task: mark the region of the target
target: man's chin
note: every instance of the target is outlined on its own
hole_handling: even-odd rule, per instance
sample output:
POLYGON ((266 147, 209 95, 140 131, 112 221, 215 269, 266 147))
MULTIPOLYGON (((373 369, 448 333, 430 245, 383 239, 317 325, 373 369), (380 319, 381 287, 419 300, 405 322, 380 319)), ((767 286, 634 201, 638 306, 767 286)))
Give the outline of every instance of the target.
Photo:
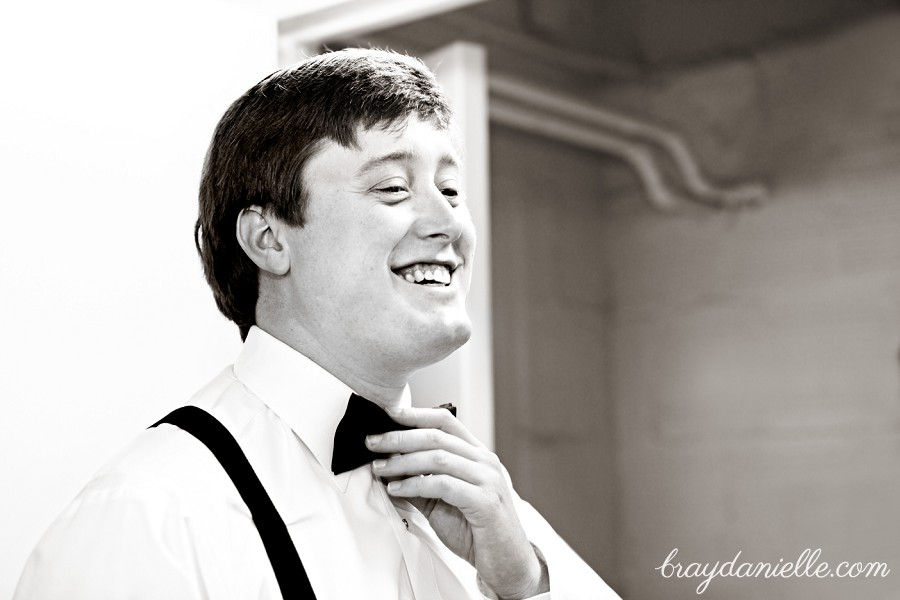
POLYGON ((442 360, 464 345, 470 339, 472 332, 471 322, 467 319, 451 325, 446 325, 438 329, 431 329, 417 337, 416 343, 411 346, 410 360, 416 362, 416 369, 423 368, 442 360))
POLYGON ((436 360, 441 360, 467 343, 471 336, 472 331, 471 324, 467 322, 454 329, 452 333, 447 335, 444 340, 444 344, 445 352, 436 360))

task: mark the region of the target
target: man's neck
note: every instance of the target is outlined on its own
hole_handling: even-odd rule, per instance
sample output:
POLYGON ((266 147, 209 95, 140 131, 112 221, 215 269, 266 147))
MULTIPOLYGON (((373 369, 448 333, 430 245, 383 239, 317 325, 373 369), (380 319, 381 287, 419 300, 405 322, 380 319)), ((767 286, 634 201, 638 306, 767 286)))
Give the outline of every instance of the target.
POLYGON ((322 344, 303 327, 283 328, 259 322, 258 327, 316 363, 359 395, 385 408, 397 405, 401 402, 408 380, 412 373, 407 374, 397 373, 376 373, 374 368, 360 366, 346 356, 338 356, 337 352, 332 351, 322 344))

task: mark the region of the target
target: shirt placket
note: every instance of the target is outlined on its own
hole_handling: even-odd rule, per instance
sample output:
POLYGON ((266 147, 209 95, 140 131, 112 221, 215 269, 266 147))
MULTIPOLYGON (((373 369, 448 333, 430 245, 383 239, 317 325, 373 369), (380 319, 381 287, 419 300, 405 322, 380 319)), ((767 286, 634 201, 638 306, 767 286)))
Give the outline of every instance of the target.
POLYGON ((401 551, 408 581, 413 595, 410 600, 427 600, 444 598, 437 584, 431 552, 421 539, 408 530, 408 522, 399 515, 393 505, 384 485, 374 478, 372 482, 373 492, 381 498, 381 504, 390 523, 393 532, 401 551))

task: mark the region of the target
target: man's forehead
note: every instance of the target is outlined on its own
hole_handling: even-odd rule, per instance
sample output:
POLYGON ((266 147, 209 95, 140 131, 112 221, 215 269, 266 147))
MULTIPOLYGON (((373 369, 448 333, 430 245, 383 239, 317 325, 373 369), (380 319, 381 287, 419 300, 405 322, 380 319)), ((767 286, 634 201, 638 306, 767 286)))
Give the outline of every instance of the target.
POLYGON ((344 175, 365 175, 390 164, 403 163, 410 164, 423 161, 433 163, 439 168, 450 168, 461 170, 463 166, 460 150, 459 139, 452 127, 446 128, 437 127, 429 122, 413 117, 398 124, 378 125, 367 128, 358 126, 354 142, 349 145, 339 144, 330 140, 324 140, 316 153, 319 156, 330 154, 329 149, 340 154, 355 163, 351 172, 344 175))
MULTIPOLYGON (((406 149, 399 149, 371 157, 365 160, 355 173, 357 175, 363 176, 368 174, 392 163, 406 163, 419 162, 426 159, 420 150, 412 148, 406 149)), ((455 152, 443 152, 437 156, 437 166, 444 167, 459 169, 459 160, 455 152)))

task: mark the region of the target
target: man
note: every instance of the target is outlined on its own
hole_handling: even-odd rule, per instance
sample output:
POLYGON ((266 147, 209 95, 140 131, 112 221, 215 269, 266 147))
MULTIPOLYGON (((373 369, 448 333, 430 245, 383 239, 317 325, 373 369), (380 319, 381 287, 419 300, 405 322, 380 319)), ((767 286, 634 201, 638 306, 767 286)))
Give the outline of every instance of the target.
POLYGON ((238 325, 245 345, 235 362, 190 401, 225 425, 260 483, 274 518, 260 516, 242 478, 231 471, 242 457, 223 459, 203 435, 175 418, 146 431, 88 485, 42 539, 22 575, 16 598, 277 598, 287 596, 345 599, 594 598, 617 597, 512 490, 503 465, 447 410, 411 409, 407 381, 414 372, 449 355, 471 335, 465 305, 476 237, 461 188, 460 157, 453 139, 450 110, 432 75, 416 59, 374 50, 347 50, 312 58, 263 79, 230 107, 214 133, 201 182, 197 245, 219 309, 238 325), (355 442, 376 454, 354 461, 341 433, 390 416, 388 424, 355 442), (367 416, 354 425, 350 414, 357 410, 367 416))

